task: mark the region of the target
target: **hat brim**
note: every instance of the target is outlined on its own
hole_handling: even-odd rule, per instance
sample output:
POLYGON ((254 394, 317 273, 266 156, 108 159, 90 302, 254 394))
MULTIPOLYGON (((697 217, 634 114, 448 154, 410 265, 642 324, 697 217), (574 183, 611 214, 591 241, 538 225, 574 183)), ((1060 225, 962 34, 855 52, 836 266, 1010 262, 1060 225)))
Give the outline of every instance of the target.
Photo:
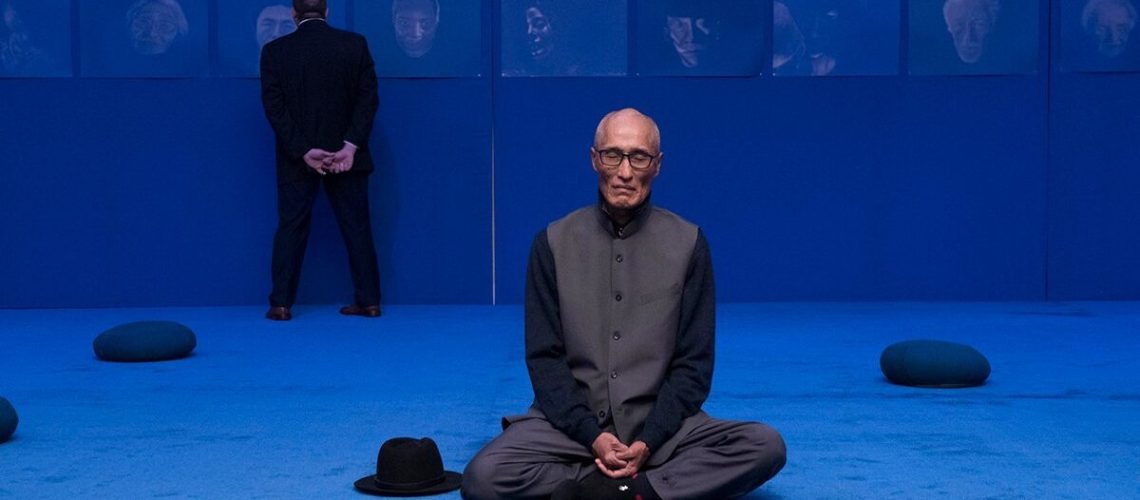
POLYGON ((376 485, 375 480, 375 475, 371 475, 360 479, 355 482, 354 486, 357 490, 367 494, 383 496, 407 497, 437 495, 451 491, 459 488, 461 484, 461 474, 450 471, 445 471, 445 478, 442 482, 426 488, 411 490, 401 490, 382 488, 376 485))

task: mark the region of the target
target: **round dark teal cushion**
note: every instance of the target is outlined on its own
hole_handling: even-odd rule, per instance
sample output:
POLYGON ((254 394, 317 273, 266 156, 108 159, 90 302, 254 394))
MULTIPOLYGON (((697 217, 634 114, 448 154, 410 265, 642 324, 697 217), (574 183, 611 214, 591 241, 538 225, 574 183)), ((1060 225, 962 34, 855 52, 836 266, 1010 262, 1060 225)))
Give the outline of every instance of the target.
POLYGON ((924 387, 943 387, 947 388, 976 386, 984 383, 992 371, 989 362, 980 352, 969 346, 951 342, 932 340, 911 340, 894 344, 886 348, 881 355, 880 364, 882 372, 890 382, 902 385, 924 387))
POLYGON ((94 351, 98 358, 108 361, 129 362, 158 361, 177 359, 189 355, 196 346, 196 337, 189 328, 179 323, 168 321, 143 321, 119 325, 100 334, 93 342, 94 351))
POLYGON ((0 443, 7 441, 14 433, 18 424, 18 416, 14 408, 7 399, 0 397, 0 443))

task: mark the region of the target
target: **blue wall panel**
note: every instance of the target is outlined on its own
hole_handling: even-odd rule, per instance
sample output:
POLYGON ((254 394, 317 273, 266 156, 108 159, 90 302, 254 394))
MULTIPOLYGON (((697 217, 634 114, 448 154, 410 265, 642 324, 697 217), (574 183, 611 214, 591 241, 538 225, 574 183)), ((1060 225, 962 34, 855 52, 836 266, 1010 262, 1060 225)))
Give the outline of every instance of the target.
MULTIPOLYGON (((498 78, 498 1, 484 0, 483 77, 455 79, 382 79, 381 106, 371 143, 379 163, 371 182, 373 217, 386 303, 479 303, 520 301, 527 253, 534 233, 568 211, 596 200, 596 182, 587 154, 598 119, 608 110, 633 105, 655 117, 662 127, 665 159, 653 200, 703 226, 711 242, 722 301, 927 299, 931 300, 1140 299, 1140 234, 1135 229, 1140 206, 1139 74, 1060 74, 1056 69, 1056 23, 1043 39, 1038 75, 982 77, 904 76, 822 78, 498 78)), ((261 110, 257 79, 191 79, 0 79, 0 158, 0 307, 66 307, 264 304, 275 212, 273 138, 261 110)), ((347 302, 351 294, 343 245, 323 194, 318 202, 299 295, 301 303, 347 302)))
POLYGON ((1052 94, 1050 184, 1049 297, 1057 300, 1100 299, 1140 299, 1140 139, 1140 74, 1069 74, 1054 75, 1052 94))
MULTIPOLYGON (((276 217, 272 134, 262 114, 257 80, 0 80, 7 95, 20 96, 5 105, 2 121, 4 168, 0 170, 0 227, 5 228, 0 250, 0 305, 17 307, 230 304, 263 303, 268 293, 270 248, 276 217)), ((371 179, 373 215, 386 302, 490 302, 490 164, 489 105, 480 106, 489 90, 478 80, 411 81, 383 81, 381 106, 371 142, 380 164, 371 179), (448 131, 442 135, 422 134, 422 130, 448 131)), ((351 300, 346 255, 323 193, 318 201, 301 286, 300 302, 335 302, 351 300)))
POLYGON ((997 299, 1044 298, 1045 206, 1045 84, 1034 76, 979 79, 866 78, 862 79, 646 79, 501 81, 497 89, 496 170, 498 289, 500 301, 519 301, 529 239, 550 220, 596 198, 596 181, 587 159, 594 127, 604 112, 622 105, 635 105, 658 120, 663 135, 664 167, 654 187, 654 200, 705 228, 718 270, 719 296, 725 300, 997 299))

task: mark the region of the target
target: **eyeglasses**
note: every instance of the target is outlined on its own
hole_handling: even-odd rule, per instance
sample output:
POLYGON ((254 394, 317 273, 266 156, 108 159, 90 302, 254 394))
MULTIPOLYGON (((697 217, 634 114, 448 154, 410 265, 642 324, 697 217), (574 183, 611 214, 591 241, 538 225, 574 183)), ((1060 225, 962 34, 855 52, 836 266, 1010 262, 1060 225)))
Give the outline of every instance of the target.
POLYGON ((611 170, 615 169, 621 165, 623 161, 627 158, 632 169, 642 171, 648 169, 659 155, 651 155, 647 153, 638 151, 627 153, 617 150, 612 149, 598 150, 592 148, 599 158, 601 164, 611 170))

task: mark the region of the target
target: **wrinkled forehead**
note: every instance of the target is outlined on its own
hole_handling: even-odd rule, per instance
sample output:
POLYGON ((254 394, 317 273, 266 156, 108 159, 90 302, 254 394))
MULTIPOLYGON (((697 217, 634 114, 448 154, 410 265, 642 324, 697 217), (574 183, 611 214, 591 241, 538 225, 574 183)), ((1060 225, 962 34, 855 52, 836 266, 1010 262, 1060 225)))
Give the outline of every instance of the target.
POLYGON ((599 132, 596 138, 596 146, 603 147, 619 147, 626 150, 642 150, 653 153, 659 150, 660 142, 658 129, 654 122, 646 116, 642 115, 624 113, 607 117, 599 126, 599 132))
POLYGON ((405 16, 428 17, 435 17, 437 10, 437 5, 434 0, 395 0, 393 3, 393 13, 396 15, 405 16))
POLYGON ((944 15, 948 21, 959 20, 976 20, 980 19, 984 20, 993 21, 993 18, 989 0, 948 0, 945 5, 944 10, 944 15))
POLYGON ((1134 23, 1135 21, 1132 12, 1128 10, 1126 6, 1118 2, 1104 2, 1099 4, 1094 12, 1098 21, 1104 24, 1134 23))
POLYGON ((137 12, 136 17, 149 17, 153 18, 158 17, 168 17, 172 18, 176 16, 172 8, 168 6, 152 2, 141 6, 137 12))
POLYGON ((272 5, 264 8, 260 13, 258 17, 259 21, 268 19, 273 20, 292 20, 292 8, 284 5, 272 5))

